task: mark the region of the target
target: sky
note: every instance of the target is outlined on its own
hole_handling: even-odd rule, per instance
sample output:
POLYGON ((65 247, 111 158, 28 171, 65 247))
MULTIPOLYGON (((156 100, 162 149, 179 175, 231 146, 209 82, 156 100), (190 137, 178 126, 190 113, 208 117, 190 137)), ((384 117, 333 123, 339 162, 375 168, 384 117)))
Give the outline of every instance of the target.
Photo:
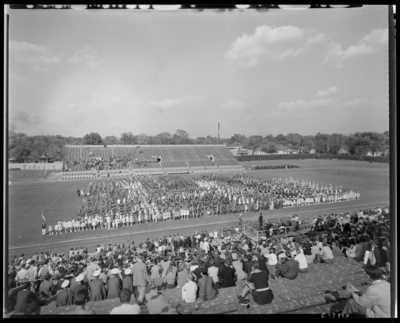
POLYGON ((314 135, 318 133, 350 133, 366 131, 389 131, 388 89, 388 6, 364 6, 364 8, 296 10, 272 10, 261 12, 246 10, 219 12, 208 10, 197 12, 189 10, 165 11, 145 10, 7 10, 10 16, 9 43, 9 128, 30 135, 57 135, 79 137, 91 132, 97 132, 103 137, 113 135, 119 137, 122 132, 153 135, 163 132, 175 133, 177 129, 186 130, 191 138, 210 135, 217 136, 219 121, 221 138, 229 138, 235 134, 258 135, 298 133, 302 135, 314 135))

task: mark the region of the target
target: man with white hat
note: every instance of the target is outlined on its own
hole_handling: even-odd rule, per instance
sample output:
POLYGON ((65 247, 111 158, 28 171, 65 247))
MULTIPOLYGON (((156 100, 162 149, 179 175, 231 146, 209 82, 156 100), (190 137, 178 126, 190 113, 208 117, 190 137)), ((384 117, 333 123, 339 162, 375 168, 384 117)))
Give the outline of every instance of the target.
POLYGON ((109 299, 118 298, 122 287, 121 280, 119 276, 119 269, 117 268, 115 268, 111 270, 112 278, 111 277, 108 281, 108 295, 107 299, 109 299))
POLYGON ((101 271, 102 270, 96 270, 93 274, 93 280, 89 283, 90 291, 90 301, 100 301, 106 299, 106 292, 103 280, 99 278, 101 271))
POLYGON ((75 296, 78 291, 83 289, 87 290, 86 286, 83 283, 84 276, 83 274, 79 274, 76 278, 75 280, 77 284, 77 286, 72 289, 72 292, 75 296))
POLYGON ((131 293, 132 295, 133 291, 133 287, 132 276, 131 274, 132 272, 130 268, 128 268, 124 271, 125 277, 123 278, 122 287, 124 289, 128 289, 131 293))
POLYGON ((64 280, 61 286, 63 288, 62 289, 57 295, 56 307, 60 307, 72 305, 73 303, 73 295, 71 291, 69 289, 69 280, 64 280))

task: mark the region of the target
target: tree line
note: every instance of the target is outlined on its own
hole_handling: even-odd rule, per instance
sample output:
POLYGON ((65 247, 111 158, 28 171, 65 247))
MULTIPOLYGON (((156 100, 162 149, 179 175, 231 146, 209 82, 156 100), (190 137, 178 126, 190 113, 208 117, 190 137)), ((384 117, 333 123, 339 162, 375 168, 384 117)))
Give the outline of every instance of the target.
POLYGON ((352 155, 365 155, 369 152, 375 154, 388 151, 389 147, 389 132, 380 133, 376 132, 358 132, 347 135, 337 133, 329 134, 318 133, 314 136, 303 136, 297 133, 281 134, 274 136, 270 134, 264 137, 255 135, 249 136, 235 134, 229 138, 219 138, 211 136, 191 138, 185 130, 178 129, 174 134, 163 132, 154 136, 143 134, 135 135, 131 132, 123 132, 119 137, 111 136, 101 137, 99 133, 90 133, 81 138, 43 135, 39 136, 29 136, 25 134, 9 131, 8 142, 8 158, 13 157, 17 162, 32 161, 38 161, 42 155, 56 161, 61 161, 64 156, 64 145, 163 145, 208 144, 224 144, 228 146, 240 146, 245 149, 258 150, 268 153, 275 153, 282 147, 305 153, 313 151, 317 153, 340 154, 344 151, 352 155))

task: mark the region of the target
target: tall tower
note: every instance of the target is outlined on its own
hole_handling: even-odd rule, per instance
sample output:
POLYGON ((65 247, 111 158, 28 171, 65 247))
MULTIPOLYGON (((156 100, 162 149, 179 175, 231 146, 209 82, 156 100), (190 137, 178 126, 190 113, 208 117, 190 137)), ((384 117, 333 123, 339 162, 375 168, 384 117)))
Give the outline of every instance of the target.
POLYGON ((220 140, 220 123, 218 123, 218 140, 220 140))

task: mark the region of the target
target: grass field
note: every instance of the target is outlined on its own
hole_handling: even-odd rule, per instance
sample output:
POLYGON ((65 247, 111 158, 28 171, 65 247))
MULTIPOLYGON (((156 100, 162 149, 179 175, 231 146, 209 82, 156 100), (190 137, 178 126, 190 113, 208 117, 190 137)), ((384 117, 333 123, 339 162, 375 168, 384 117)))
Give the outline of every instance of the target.
MULTIPOLYGON (((9 188, 8 209, 8 233, 9 255, 24 252, 55 250, 66 251, 72 246, 77 246, 82 244, 91 248, 99 243, 110 243, 126 241, 126 239, 136 240, 168 234, 177 233, 187 234, 197 230, 226 227, 234 225, 237 221, 237 215, 228 215, 178 221, 172 221, 128 227, 117 230, 97 230, 50 236, 41 236, 42 210, 48 222, 54 223, 56 221, 73 217, 80 208, 82 201, 77 194, 77 188, 87 189, 89 180, 75 181, 57 181, 54 173, 51 178, 45 179, 32 172, 23 182, 13 181, 9 188), (36 181, 25 180, 36 177, 40 179, 36 181)), ((245 176, 263 178, 282 177, 292 177, 337 186, 342 185, 343 189, 360 191, 361 199, 356 201, 278 210, 264 212, 264 217, 272 217, 283 216, 296 213, 304 217, 310 215, 322 214, 338 211, 342 212, 355 209, 389 205, 389 165, 380 163, 354 162, 355 170, 353 179, 353 161, 340 161, 339 177, 337 167, 337 161, 323 160, 300 160, 292 162, 301 168, 290 169, 247 171, 245 176)), ((279 164, 292 163, 285 161, 243 162, 246 168, 256 164, 279 164)), ((259 214, 246 213, 243 219, 254 218, 259 214)))

